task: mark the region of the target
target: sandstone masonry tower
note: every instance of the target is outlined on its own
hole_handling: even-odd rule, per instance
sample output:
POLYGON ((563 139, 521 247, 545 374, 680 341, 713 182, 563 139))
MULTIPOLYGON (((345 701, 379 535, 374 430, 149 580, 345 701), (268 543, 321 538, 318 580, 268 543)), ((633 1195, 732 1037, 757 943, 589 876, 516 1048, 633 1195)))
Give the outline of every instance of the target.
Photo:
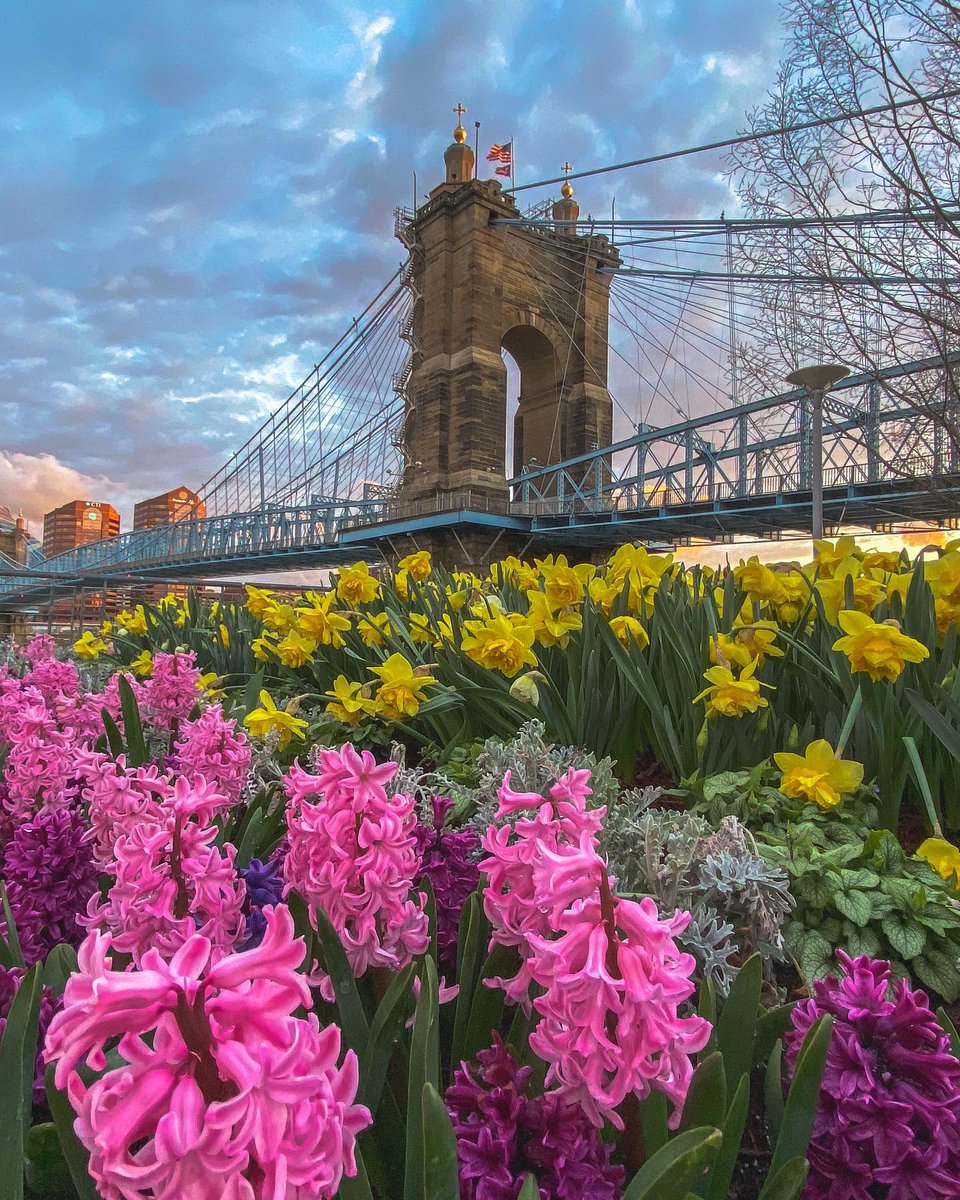
POLYGON ((446 178, 414 213, 401 215, 396 231, 411 254, 405 277, 416 299, 411 323, 405 333, 413 349, 411 372, 405 386, 404 469, 398 500, 423 507, 508 511, 509 497, 505 467, 507 370, 500 352, 504 349, 517 361, 521 376, 519 406, 514 422, 513 475, 535 460, 541 466, 585 453, 612 442, 612 403, 607 387, 609 268, 619 264, 619 256, 606 237, 578 233, 579 209, 568 182, 552 212, 553 226, 533 228, 499 223, 520 216, 513 197, 503 193, 497 180, 476 180, 474 156, 460 122, 445 154, 446 178))

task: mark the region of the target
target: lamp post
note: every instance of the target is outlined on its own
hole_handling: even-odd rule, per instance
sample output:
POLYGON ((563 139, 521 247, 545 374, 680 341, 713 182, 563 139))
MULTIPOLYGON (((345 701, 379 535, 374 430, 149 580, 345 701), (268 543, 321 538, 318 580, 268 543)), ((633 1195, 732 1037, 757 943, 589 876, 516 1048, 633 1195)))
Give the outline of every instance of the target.
POLYGON ((811 437, 812 535, 816 541, 824 537, 823 500, 823 397, 828 390, 851 373, 848 367, 838 364, 817 364, 800 368, 786 377, 787 382, 804 389, 810 398, 812 422, 811 437))

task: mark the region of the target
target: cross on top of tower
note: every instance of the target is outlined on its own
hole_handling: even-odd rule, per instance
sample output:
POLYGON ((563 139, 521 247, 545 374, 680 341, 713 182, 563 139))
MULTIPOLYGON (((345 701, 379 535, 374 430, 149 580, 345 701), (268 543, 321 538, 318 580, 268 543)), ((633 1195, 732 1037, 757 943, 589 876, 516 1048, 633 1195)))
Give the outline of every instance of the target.
POLYGON ((457 125, 453 134, 455 142, 462 144, 466 138, 466 131, 462 125, 462 115, 467 112, 466 107, 462 105, 461 101, 452 109, 457 115, 457 125))
MULTIPOLYGON (((566 200, 573 196, 573 189, 567 177, 561 187, 561 194, 566 200)), ((562 172, 567 176, 573 169, 569 162, 565 161, 561 168, 562 172)))

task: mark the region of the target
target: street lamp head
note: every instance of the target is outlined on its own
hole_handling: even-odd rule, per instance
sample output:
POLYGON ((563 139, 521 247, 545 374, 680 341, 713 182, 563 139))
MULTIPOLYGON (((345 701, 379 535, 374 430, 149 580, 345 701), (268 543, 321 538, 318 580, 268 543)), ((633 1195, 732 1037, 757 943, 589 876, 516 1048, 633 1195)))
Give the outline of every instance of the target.
POLYGON ((810 391, 825 391, 848 376, 851 372, 848 367, 838 364, 829 363, 809 365, 796 370, 786 377, 787 382, 810 391))

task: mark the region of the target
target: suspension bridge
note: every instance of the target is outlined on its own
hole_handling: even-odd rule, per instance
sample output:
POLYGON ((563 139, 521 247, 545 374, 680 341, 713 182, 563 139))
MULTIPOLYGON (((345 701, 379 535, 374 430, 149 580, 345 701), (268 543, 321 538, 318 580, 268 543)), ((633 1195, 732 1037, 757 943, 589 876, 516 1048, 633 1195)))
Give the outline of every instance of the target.
POLYGON ((926 286, 936 301, 960 282, 942 253, 919 258, 911 276, 857 269, 864 245, 904 239, 939 215, 883 209, 839 216, 829 222, 836 258, 823 261, 824 222, 794 218, 681 220, 582 217, 568 182, 559 196, 524 211, 497 181, 474 179, 473 153, 458 136, 445 154, 446 178, 416 210, 397 209, 394 226, 407 260, 294 391, 235 454, 199 488, 208 516, 107 538, 26 566, 0 560, 0 610, 23 610, 78 589, 151 579, 199 579, 394 558, 416 546, 469 566, 509 552, 601 551, 620 542, 776 536, 810 529, 813 474, 810 396, 777 383, 790 368, 838 344, 854 322, 867 358, 824 399, 823 455, 824 514, 829 525, 887 529, 914 522, 947 523, 960 513, 957 370, 960 350, 929 338, 929 326, 904 322, 898 298, 926 286))

